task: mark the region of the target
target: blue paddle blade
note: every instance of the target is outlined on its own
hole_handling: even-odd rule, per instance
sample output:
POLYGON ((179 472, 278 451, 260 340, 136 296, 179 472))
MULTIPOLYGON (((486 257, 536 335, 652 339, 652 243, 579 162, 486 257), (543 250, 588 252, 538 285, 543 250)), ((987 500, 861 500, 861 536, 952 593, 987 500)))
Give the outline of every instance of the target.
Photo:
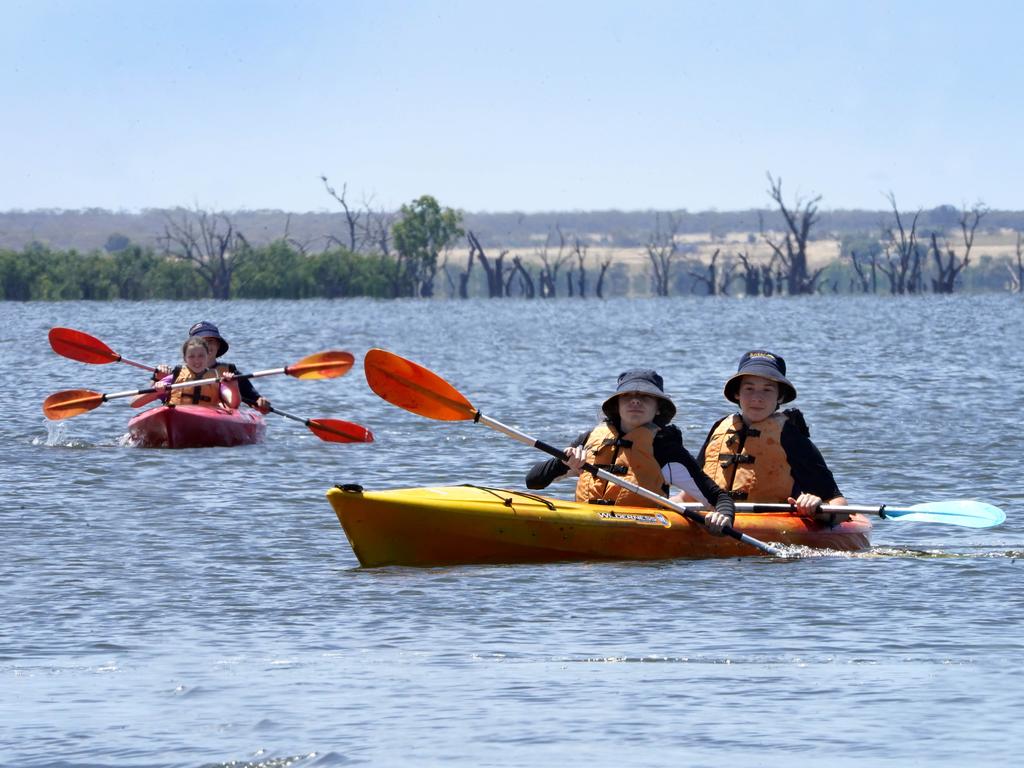
POLYGON ((885 517, 900 521, 940 523, 973 528, 986 528, 996 526, 1004 522, 1006 517, 1002 509, 990 504, 971 500, 953 500, 918 504, 907 508, 897 508, 885 507, 884 511, 885 517))

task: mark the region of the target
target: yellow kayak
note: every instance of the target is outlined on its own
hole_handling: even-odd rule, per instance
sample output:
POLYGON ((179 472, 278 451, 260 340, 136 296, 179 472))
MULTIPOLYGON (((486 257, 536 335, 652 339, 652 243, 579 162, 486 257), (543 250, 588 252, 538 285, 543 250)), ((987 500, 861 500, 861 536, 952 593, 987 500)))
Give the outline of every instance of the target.
MULTIPOLYGON (((715 536, 676 512, 662 508, 604 506, 556 499, 525 492, 466 485, 399 489, 369 492, 354 484, 330 489, 326 494, 361 566, 438 566, 477 563, 539 563, 573 560, 642 560, 750 556, 762 554, 756 549, 726 536, 715 536)), ((789 512, 737 513, 734 528, 764 542, 856 552, 869 548, 870 520, 859 514, 833 525, 789 512)))

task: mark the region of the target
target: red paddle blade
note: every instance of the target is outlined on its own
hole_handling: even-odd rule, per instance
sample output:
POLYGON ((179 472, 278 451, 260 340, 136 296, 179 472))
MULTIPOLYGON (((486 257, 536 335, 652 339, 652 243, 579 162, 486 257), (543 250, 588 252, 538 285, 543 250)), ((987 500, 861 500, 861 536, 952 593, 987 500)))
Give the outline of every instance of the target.
POLYGON ((105 343, 90 335, 74 329, 61 327, 55 327, 50 330, 48 335, 51 346, 56 353, 67 358, 90 364, 105 364, 119 361, 121 356, 109 348, 105 343))
POLYGON ((314 354, 304 358, 296 363, 285 368, 285 373, 296 378, 306 380, 338 378, 348 372, 354 364, 354 357, 351 353, 342 351, 327 351, 314 354))
POLYGON ((351 422, 334 419, 311 419, 306 423, 310 430, 322 440, 340 443, 368 443, 374 440, 372 433, 366 428, 351 422))
POLYGON ((47 397, 43 404, 44 415, 51 420, 60 420, 76 416, 94 409, 104 402, 104 394, 82 389, 62 391, 47 397))
POLYGON ((439 376, 415 363, 383 349, 370 349, 364 358, 364 371, 368 385, 381 398, 401 408, 428 418, 449 421, 470 420, 476 417, 477 411, 465 397, 439 376))

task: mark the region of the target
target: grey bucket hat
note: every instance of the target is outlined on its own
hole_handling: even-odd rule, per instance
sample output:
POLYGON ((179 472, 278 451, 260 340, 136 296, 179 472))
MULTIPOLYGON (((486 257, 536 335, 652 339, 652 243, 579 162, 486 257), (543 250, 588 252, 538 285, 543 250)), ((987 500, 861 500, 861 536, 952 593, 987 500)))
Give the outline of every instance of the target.
POLYGON ((620 374, 617 381, 617 385, 615 393, 603 402, 602 410, 607 417, 614 419, 618 418, 618 410, 616 404, 618 397, 623 394, 637 392, 656 397, 661 401, 655 421, 662 425, 669 424, 676 414, 676 407, 673 402, 664 392, 663 378, 655 371, 651 369, 631 369, 620 374))

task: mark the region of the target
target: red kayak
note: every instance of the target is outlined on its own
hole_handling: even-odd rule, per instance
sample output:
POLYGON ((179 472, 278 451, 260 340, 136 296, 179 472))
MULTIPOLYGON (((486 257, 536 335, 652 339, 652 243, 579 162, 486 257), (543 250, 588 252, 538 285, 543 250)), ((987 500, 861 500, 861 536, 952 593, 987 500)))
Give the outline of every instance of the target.
POLYGON ((188 405, 168 406, 164 405, 143 412, 129 420, 128 431, 131 443, 139 447, 154 448, 183 448, 226 447, 256 443, 262 440, 265 429, 263 417, 255 410, 230 410, 205 406, 188 405))

